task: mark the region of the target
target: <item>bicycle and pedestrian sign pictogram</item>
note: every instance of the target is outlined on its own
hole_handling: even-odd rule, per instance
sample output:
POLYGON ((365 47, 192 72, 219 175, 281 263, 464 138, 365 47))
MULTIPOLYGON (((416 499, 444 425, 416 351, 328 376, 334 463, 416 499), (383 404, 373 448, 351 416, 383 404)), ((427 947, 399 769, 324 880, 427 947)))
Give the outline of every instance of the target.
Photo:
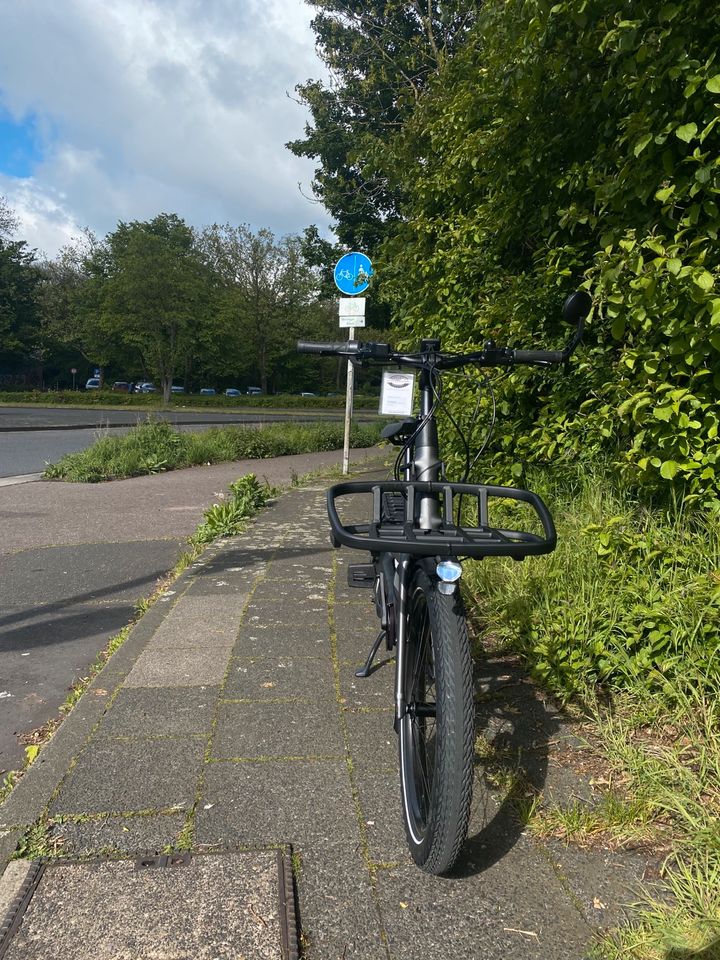
POLYGON ((342 256, 335 265, 334 272, 334 281, 341 293, 350 296, 363 293, 368 288, 370 279, 373 273, 371 261, 366 255, 358 252, 352 252, 342 256))

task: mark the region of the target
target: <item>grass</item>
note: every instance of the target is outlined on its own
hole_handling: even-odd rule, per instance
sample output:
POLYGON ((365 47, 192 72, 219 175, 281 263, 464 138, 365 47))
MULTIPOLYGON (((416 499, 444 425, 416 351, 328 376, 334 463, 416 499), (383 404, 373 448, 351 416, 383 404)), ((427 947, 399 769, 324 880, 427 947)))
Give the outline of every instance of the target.
MULTIPOLYGON (((682 504, 648 505, 614 483, 609 472, 596 463, 551 485, 541 476, 535 486, 552 508, 559 529, 556 553, 521 563, 489 560, 466 566, 465 587, 475 599, 473 617, 494 650, 519 652, 541 682, 565 702, 580 706, 593 721, 593 744, 610 772, 610 786, 594 805, 572 802, 562 807, 543 804, 541 797, 526 798, 519 813, 534 833, 585 845, 634 846, 651 850, 662 859, 659 884, 635 912, 628 926, 607 936, 600 954, 613 960, 720 959, 720 524, 717 515, 688 512, 682 504)), ((508 523, 515 512, 507 507, 495 522, 508 523)))
MULTIPOLYGON (((243 459, 263 459, 292 454, 335 450, 343 447, 343 424, 323 423, 300 425, 283 423, 266 426, 262 429, 231 427, 214 428, 203 432, 189 433, 176 431, 166 420, 148 419, 122 436, 107 434, 83 451, 67 455, 45 469, 44 478, 76 482, 97 482, 153 474, 195 465, 221 463, 243 459)), ((351 432, 351 447, 370 447, 379 439, 379 428, 354 426, 351 432)))

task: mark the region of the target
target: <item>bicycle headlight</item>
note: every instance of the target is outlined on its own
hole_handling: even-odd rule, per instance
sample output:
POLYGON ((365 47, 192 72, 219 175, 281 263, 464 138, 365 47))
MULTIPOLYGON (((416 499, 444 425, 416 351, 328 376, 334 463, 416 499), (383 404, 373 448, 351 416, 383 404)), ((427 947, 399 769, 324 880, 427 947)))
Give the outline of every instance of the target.
POLYGON ((436 567, 436 573, 440 582, 438 586, 439 591, 444 594, 452 594, 455 588, 455 585, 462 575, 462 567, 460 563, 454 560, 446 559, 439 562, 436 567))

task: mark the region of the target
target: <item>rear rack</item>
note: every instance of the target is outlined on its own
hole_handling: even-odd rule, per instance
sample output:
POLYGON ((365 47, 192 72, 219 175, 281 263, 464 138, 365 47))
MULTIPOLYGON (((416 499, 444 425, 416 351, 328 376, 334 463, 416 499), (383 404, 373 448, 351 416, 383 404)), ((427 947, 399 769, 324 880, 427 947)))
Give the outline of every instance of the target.
POLYGON ((532 492, 508 487, 438 482, 376 481, 338 483, 328 490, 327 499, 328 513, 334 541, 352 548, 378 553, 394 553, 431 556, 463 556, 467 557, 510 556, 519 559, 525 556, 551 552, 556 544, 556 533, 552 518, 542 499, 532 492), (488 526, 488 502, 490 498, 515 500, 529 504, 537 513, 543 528, 544 536, 522 531, 498 529, 488 526), (370 523, 343 525, 337 512, 336 500, 360 494, 373 494, 373 517, 370 523), (417 516, 419 498, 428 495, 437 498, 442 519, 438 529, 428 530, 418 528, 417 516), (478 527, 458 527, 453 518, 454 499, 458 495, 477 499, 478 527), (402 494, 404 501, 404 521, 388 523, 383 516, 383 494, 402 494))

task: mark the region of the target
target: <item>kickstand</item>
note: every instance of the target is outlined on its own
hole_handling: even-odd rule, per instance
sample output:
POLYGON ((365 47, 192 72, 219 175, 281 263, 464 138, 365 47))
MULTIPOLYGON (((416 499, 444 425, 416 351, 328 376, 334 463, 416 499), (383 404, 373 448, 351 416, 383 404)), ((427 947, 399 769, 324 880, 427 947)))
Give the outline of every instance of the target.
POLYGON ((355 671, 355 676, 361 678, 365 678, 369 676, 372 671, 372 664, 382 641, 385 640, 386 632, 383 628, 380 632, 372 647, 370 652, 363 666, 355 671))

